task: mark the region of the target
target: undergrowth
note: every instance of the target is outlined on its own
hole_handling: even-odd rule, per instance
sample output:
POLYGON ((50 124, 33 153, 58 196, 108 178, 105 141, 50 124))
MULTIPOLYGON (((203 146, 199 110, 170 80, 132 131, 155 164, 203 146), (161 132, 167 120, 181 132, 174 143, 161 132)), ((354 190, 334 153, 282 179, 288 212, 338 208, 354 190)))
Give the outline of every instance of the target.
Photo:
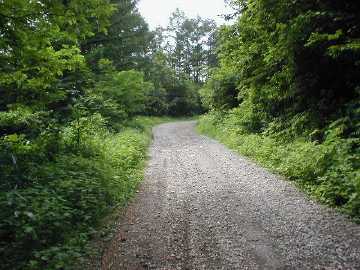
POLYGON ((293 137, 282 140, 283 136, 276 136, 276 134, 269 134, 268 130, 261 133, 250 133, 239 124, 239 116, 235 110, 229 113, 212 112, 200 118, 198 126, 199 131, 216 139, 233 149, 275 172, 285 176, 296 183, 310 194, 322 202, 340 209, 358 221, 360 217, 360 187, 359 140, 355 138, 341 138, 341 126, 338 121, 327 127, 324 140, 320 142, 303 137, 293 137))
POLYGON ((60 131, 57 140, 60 148, 55 156, 46 159, 38 154, 46 152, 38 150, 38 145, 29 143, 20 137, 8 136, 0 142, 1 147, 11 148, 11 156, 1 156, 1 167, 3 179, 0 197, 0 246, 1 262, 0 269, 72 269, 74 261, 82 255, 85 246, 99 227, 101 220, 114 209, 124 205, 130 199, 143 175, 143 170, 146 158, 147 147, 151 139, 151 127, 169 119, 159 118, 138 117, 128 122, 120 132, 114 133, 108 130, 102 117, 96 114, 72 123, 60 131))

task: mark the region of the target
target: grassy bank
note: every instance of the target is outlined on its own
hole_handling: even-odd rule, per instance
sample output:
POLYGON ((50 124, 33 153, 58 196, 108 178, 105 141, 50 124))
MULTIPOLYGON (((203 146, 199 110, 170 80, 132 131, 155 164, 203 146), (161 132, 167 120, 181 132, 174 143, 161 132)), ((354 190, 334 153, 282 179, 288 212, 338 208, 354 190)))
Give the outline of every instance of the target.
POLYGON ((99 222, 115 208, 124 205, 132 196, 143 176, 143 171, 147 154, 147 149, 151 139, 151 127, 170 119, 140 117, 129 121, 120 132, 115 133, 108 130, 100 117, 95 115, 81 122, 81 129, 74 123, 63 129, 59 137, 61 148, 56 156, 43 162, 36 155, 36 150, 26 145, 17 153, 19 166, 23 166, 20 173, 30 180, 26 185, 10 190, 3 189, 0 194, 0 251, 2 259, 0 269, 71 269, 72 261, 81 255, 86 244, 99 227, 99 222), (21 154, 26 165, 21 164, 21 154))
POLYGON ((200 118, 198 128, 200 132, 216 139, 243 155, 248 157, 254 160, 263 166, 294 181, 307 192, 322 202, 334 207, 336 207, 345 212, 359 221, 360 215, 360 181, 359 156, 355 146, 356 142, 351 139, 344 139, 338 136, 339 131, 337 126, 328 128, 326 139, 322 142, 311 141, 306 138, 293 138, 290 140, 282 140, 281 136, 271 135, 264 133, 251 133, 245 132, 237 122, 238 117, 229 113, 218 113, 214 112, 200 118))

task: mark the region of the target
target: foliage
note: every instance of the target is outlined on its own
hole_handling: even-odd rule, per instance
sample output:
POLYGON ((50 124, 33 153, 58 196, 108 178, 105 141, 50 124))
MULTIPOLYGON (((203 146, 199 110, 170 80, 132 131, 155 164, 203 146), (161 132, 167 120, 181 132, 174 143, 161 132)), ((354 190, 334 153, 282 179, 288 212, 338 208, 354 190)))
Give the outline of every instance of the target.
POLYGON ((359 46, 360 30, 359 26, 359 3, 355 1, 308 1, 235 0, 230 1, 235 8, 236 21, 233 25, 225 26, 220 29, 218 48, 219 67, 215 69, 209 80, 200 92, 202 102, 212 112, 200 121, 200 130, 214 136, 244 154, 251 157, 275 171, 295 180, 317 197, 328 204, 340 207, 353 216, 360 217, 359 202, 359 109, 360 91, 359 46))
POLYGON ((90 62, 95 64, 101 59, 110 59, 117 70, 131 70, 129 69, 144 70, 150 62, 148 55, 153 36, 152 32, 149 31, 148 26, 144 19, 139 13, 136 6, 138 0, 113 0, 112 2, 117 9, 112 15, 110 19, 110 25, 107 30, 107 33, 98 32, 95 36, 87 40, 82 43, 82 48, 90 53, 87 56, 90 62))
POLYGON ((83 248, 104 216, 116 206, 125 204, 132 194, 142 176, 143 165, 150 136, 150 125, 163 121, 158 119, 135 118, 139 115, 150 114, 179 114, 195 112, 198 107, 195 88, 187 79, 178 79, 166 62, 157 64, 155 56, 163 52, 150 52, 154 36, 136 9, 136 1, 83 0, 49 1, 7 0, 0 2, 0 180, 0 245, 1 269, 71 269, 74 259, 83 253, 83 248))
POLYGON ((355 87, 358 87, 359 70, 358 66, 359 52, 357 45, 359 37, 357 13, 359 6, 356 2, 331 1, 318 1, 313 3, 308 1, 298 1, 294 2, 285 1, 253 0, 249 1, 235 1, 243 12, 235 24, 231 26, 223 27, 221 31, 219 52, 220 68, 226 72, 230 69, 239 79, 238 88, 238 95, 241 100, 250 100, 251 104, 266 114, 268 123, 278 118, 292 118, 295 114, 304 113, 309 114, 310 125, 316 125, 322 128, 328 123, 342 106, 353 99, 359 98, 355 87))
POLYGON ((198 90, 207 78, 209 69, 215 66, 217 62, 215 51, 217 36, 216 26, 214 21, 200 18, 189 18, 181 11, 177 9, 171 16, 169 25, 166 29, 158 28, 153 33, 153 37, 148 55, 150 61, 144 70, 145 74, 145 78, 153 83, 155 87, 148 100, 149 109, 146 113, 156 115, 165 114, 174 116, 191 115, 201 113, 202 111, 198 90))
POLYGON ((146 109, 146 105, 154 88, 152 83, 144 81, 144 76, 141 72, 133 70, 119 72, 115 71, 107 71, 100 81, 96 83, 95 88, 86 95, 85 95, 83 99, 85 103, 84 105, 93 112, 100 112, 112 125, 123 122, 127 119, 132 117, 138 114, 145 113, 146 109))
POLYGON ((166 32, 165 35, 169 37, 166 41, 166 46, 165 48, 169 55, 170 64, 175 70, 177 74, 185 74, 196 83, 202 82, 206 77, 207 69, 210 64, 211 52, 211 39, 214 35, 214 29, 216 29, 216 25, 214 21, 210 20, 205 20, 199 17, 193 19, 185 17, 185 13, 177 9, 170 18, 170 23, 166 32))
POLYGON ((0 23, 1 42, 0 61, 1 65, 0 76, 0 83, 2 87, 2 98, 0 102, 0 107, 3 111, 10 104, 23 103, 30 106, 45 106, 63 99, 69 94, 69 89, 63 89, 55 86, 59 79, 79 68, 84 64, 84 58, 81 54, 77 42, 93 35, 95 31, 105 31, 108 24, 108 17, 114 10, 113 6, 106 0, 99 0, 83 1, 79 0, 67 1, 17 1, 7 0, 0 3, 0 23))
POLYGON ((166 57, 162 52, 158 52, 154 57, 152 68, 148 70, 148 75, 154 85, 154 89, 150 93, 147 102, 147 114, 153 115, 188 116, 198 114, 202 111, 198 90, 199 86, 185 75, 183 74, 176 74, 176 71, 169 67, 166 62, 166 57), (156 107, 151 106, 156 104, 156 107))
POLYGON ((290 140, 282 140, 276 136, 270 136, 266 133, 253 133, 242 127, 238 114, 238 109, 228 112, 218 112, 214 111, 201 118, 198 127, 201 132, 220 140, 228 146, 253 159, 275 172, 282 174, 295 181, 306 190, 324 203, 340 208, 353 217, 359 218, 360 214, 360 159, 359 138, 344 138, 344 119, 336 121, 326 129, 326 137, 322 143, 309 140, 303 137, 294 137, 290 140))
MULTIPOLYGON (((149 127, 165 120, 142 118, 136 119, 131 124, 135 128, 129 128, 118 134, 109 133, 105 127, 105 123, 99 114, 86 118, 82 118, 80 122, 82 132, 80 147, 78 143, 78 123, 72 123, 61 131, 61 153, 53 161, 35 165, 28 174, 33 183, 26 188, 16 188, 9 191, 0 191, 1 220, 0 222, 2 269, 70 269, 72 260, 81 255, 81 249, 92 234, 101 218, 113 207, 124 204, 132 195, 142 177, 142 171, 150 136, 149 127)), ((18 149, 18 154, 22 149, 18 149)))
POLYGON ((215 109, 219 110, 226 109, 230 109, 235 107, 239 104, 238 97, 238 92, 237 88, 238 80, 237 76, 233 72, 222 69, 214 69, 211 76, 203 88, 199 91, 202 103, 205 108, 210 109, 215 109))

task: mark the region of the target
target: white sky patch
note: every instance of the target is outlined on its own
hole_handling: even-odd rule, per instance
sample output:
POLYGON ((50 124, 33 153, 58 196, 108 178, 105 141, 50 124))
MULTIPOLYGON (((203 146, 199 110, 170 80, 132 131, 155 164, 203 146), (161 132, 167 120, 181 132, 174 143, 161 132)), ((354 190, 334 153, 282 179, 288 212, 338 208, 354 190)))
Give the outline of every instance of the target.
POLYGON ((139 10, 142 15, 146 20, 149 25, 150 29, 153 30, 158 26, 166 27, 168 24, 170 15, 178 8, 186 13, 187 17, 193 18, 199 15, 200 17, 210 19, 214 19, 218 25, 224 24, 224 19, 221 18, 221 15, 231 13, 231 9, 225 6, 224 0, 140 0, 138 6, 139 10))

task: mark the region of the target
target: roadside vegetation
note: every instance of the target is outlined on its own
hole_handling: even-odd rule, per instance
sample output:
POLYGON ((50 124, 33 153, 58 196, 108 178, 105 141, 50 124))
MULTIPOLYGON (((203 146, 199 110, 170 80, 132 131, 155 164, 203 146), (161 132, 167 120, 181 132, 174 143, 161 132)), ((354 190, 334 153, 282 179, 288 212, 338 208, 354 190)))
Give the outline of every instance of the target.
POLYGON ((202 44, 209 29, 201 18, 194 20, 186 18, 179 10, 174 14, 172 27, 151 32, 136 8, 137 1, 131 0, 111 1, 107 0, 29 1, 6 0, 0 2, 0 216, 0 269, 72 269, 77 258, 81 256, 87 243, 94 235, 104 217, 114 209, 127 204, 142 177, 147 150, 151 137, 151 127, 172 117, 189 116, 202 112, 198 90, 204 78, 208 63, 208 48, 202 44), (197 49, 186 63, 183 57, 185 49, 191 51, 195 45, 197 49), (205 24, 203 31, 195 31, 198 26, 205 24), (187 30, 182 29, 186 23, 187 30))
POLYGON ((200 92, 203 105, 208 108, 209 113, 201 118, 198 130, 220 140, 232 148, 296 182, 320 200, 332 206, 337 207, 356 218, 360 218, 360 70, 359 66, 360 52, 359 3, 352 1, 298 1, 238 0, 231 1, 234 8, 233 18, 237 19, 232 25, 223 27, 219 30, 218 51, 219 66, 212 70, 210 78, 200 92))
POLYGON ((214 21, 200 18, 187 18, 182 11, 176 10, 171 16, 169 26, 151 31, 137 9, 137 0, 5 0, 0 3, 0 269, 71 269, 104 218, 114 209, 126 204, 142 178, 147 148, 151 139, 151 126, 174 117, 187 117, 208 112, 199 120, 199 129, 298 183, 327 204, 341 208, 353 217, 360 218, 360 122, 360 51, 359 2, 337 0, 299 1, 241 0, 228 1, 234 8, 234 13, 226 16, 236 20, 232 25, 217 27, 214 21))

